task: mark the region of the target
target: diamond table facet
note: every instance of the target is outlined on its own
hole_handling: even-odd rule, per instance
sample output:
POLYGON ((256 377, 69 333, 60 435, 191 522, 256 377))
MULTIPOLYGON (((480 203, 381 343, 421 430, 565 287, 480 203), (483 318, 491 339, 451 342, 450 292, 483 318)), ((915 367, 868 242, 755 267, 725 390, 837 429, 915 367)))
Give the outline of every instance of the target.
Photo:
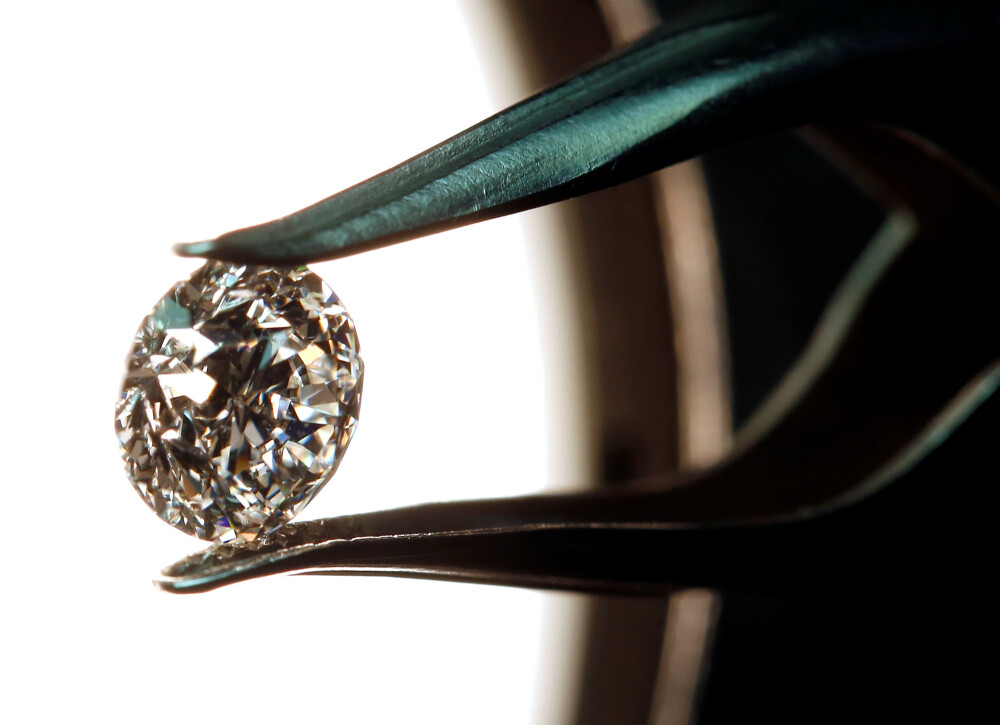
POLYGON ((264 267, 211 262, 171 289, 139 326, 129 356, 122 391, 116 406, 116 429, 127 472, 136 490, 164 521, 202 539, 229 541, 239 536, 247 540, 274 530, 295 516, 332 477, 353 435, 358 419, 363 379, 363 365, 354 324, 338 297, 318 276, 305 268, 264 267))

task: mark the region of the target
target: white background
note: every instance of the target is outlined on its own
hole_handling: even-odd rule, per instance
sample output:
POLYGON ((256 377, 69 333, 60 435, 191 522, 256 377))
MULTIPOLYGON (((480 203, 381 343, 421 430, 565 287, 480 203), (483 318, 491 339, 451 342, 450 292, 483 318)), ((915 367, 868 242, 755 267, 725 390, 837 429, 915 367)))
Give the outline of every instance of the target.
MULTIPOLYGON (((149 581, 159 568, 204 545, 165 526, 145 506, 125 479, 113 434, 112 415, 125 354, 139 320, 172 284, 199 265, 171 255, 171 243, 198 240, 287 213, 387 168, 494 112, 462 11, 450 2, 188 3, 41 2, 4 4, 0 10, 0 216, 3 238, 3 330, 0 362, 5 548, 0 594, 0 720, 7 722, 268 722, 524 722, 541 716, 563 663, 543 628, 567 597, 501 588, 372 578, 285 578, 246 583, 205 595, 173 596, 154 590, 149 581)), ((345 300, 357 323, 367 369, 360 428, 338 475, 303 515, 304 519, 444 499, 516 494, 573 481, 550 453, 554 415, 546 409, 546 365, 521 217, 504 219, 315 268, 345 300)))

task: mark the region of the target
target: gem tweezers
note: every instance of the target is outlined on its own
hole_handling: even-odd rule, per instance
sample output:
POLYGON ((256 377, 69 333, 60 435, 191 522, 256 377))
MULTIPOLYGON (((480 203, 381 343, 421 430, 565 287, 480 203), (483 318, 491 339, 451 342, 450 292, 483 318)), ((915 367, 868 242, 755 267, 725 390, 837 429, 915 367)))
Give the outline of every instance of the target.
POLYGON ((820 587, 847 580, 878 586, 923 578, 940 554, 926 535, 928 522, 949 511, 953 497, 940 497, 943 477, 964 492, 960 462, 983 430, 995 430, 1000 369, 1000 338, 991 333, 998 308, 992 276, 998 267, 999 201, 983 179, 997 178, 991 115, 974 112, 982 94, 972 70, 995 65, 1000 47, 1000 15, 985 4, 756 2, 675 20, 606 61, 355 187, 282 219, 177 248, 180 254, 259 263, 298 263, 340 257, 578 195, 625 181, 747 136, 804 124, 823 123, 813 132, 821 145, 887 206, 888 220, 832 299, 806 351, 778 389, 739 434, 733 455, 710 470, 660 475, 604 491, 441 503, 292 524, 250 543, 217 545, 166 568, 156 584, 169 591, 190 593, 272 573, 375 574, 589 591, 656 593, 683 586, 820 587), (932 139, 964 167, 904 131, 841 120, 884 121, 932 139), (959 110, 965 113, 959 134, 948 120, 959 110), (885 544, 886 521, 892 522, 893 543, 885 544))

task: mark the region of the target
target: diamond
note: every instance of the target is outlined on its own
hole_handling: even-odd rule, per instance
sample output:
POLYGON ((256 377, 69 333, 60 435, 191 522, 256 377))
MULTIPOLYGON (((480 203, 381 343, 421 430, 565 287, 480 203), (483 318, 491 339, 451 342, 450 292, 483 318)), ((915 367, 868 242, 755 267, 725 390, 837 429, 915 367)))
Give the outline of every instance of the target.
POLYGON ((336 294, 316 275, 304 267, 264 267, 211 262, 172 288, 140 325, 128 357, 126 375, 116 409, 116 429, 127 472, 136 490, 161 518, 184 532, 209 540, 251 539, 280 527, 298 513, 334 474, 357 426, 363 379, 363 365, 354 324, 336 294))

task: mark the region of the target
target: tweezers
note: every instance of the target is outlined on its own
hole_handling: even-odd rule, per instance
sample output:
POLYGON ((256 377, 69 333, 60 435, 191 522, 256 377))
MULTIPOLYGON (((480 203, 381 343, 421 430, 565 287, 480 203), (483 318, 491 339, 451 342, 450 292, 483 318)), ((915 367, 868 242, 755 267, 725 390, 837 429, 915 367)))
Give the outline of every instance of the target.
POLYGON ((764 588, 822 587, 847 581, 882 587, 924 578, 936 551, 924 533, 942 504, 942 480, 966 477, 965 461, 995 425, 1000 374, 1000 337, 991 333, 998 308, 991 276, 999 267, 1000 201, 990 186, 999 167, 984 114, 967 113, 959 133, 949 120, 957 110, 974 111, 979 100, 976 69, 995 66, 1000 47, 1000 13, 981 3, 754 3, 730 5, 670 22, 606 61, 475 126, 392 169, 283 219, 176 248, 181 254, 255 263, 290 264, 337 258, 605 188, 748 136, 812 123, 815 141, 887 207, 886 222, 831 300, 805 352, 777 389, 740 433, 731 456, 708 470, 657 475, 606 491, 439 503, 288 525, 251 543, 217 545, 167 567, 155 583, 169 592, 194 592, 276 573, 385 575, 582 591, 658 594, 689 586, 764 588), (894 545, 885 545, 886 522, 892 522, 894 545))

